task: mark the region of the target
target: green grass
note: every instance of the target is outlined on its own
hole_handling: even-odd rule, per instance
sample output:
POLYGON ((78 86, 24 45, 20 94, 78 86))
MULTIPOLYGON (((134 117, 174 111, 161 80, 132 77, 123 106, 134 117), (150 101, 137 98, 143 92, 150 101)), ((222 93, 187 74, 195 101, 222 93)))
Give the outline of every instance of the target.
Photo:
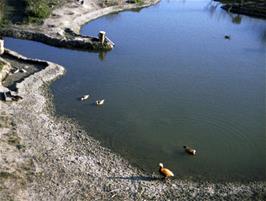
POLYGON ((58 0, 25 0, 26 6, 26 13, 28 22, 33 23, 41 23, 43 19, 48 18, 54 8, 58 5, 59 5, 60 1, 58 0))
POLYGON ((4 16, 4 2, 0 0, 0 25, 3 20, 4 16))
POLYGON ((10 24, 19 24, 38 23, 38 24, 42 23, 45 18, 49 17, 53 10, 68 1, 73 1, 71 0, 0 0, 0 26, 7 26, 10 24))

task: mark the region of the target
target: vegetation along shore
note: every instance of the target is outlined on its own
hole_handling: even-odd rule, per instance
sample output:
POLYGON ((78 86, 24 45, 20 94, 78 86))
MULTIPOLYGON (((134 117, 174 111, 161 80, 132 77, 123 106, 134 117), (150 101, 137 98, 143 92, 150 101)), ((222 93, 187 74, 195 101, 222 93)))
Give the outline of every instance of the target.
POLYGON ((223 4, 222 8, 227 11, 230 12, 238 14, 242 14, 245 15, 259 18, 266 19, 266 2, 263 0, 216 0, 223 4))

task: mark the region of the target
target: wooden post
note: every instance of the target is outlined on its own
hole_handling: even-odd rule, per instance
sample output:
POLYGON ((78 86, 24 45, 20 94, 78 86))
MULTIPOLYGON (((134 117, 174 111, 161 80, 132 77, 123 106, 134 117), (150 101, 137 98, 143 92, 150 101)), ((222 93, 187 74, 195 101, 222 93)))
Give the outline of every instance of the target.
POLYGON ((101 31, 100 31, 98 35, 100 43, 103 44, 104 44, 106 33, 107 32, 101 31))
POLYGON ((0 55, 4 53, 4 41, 0 36, 0 55))

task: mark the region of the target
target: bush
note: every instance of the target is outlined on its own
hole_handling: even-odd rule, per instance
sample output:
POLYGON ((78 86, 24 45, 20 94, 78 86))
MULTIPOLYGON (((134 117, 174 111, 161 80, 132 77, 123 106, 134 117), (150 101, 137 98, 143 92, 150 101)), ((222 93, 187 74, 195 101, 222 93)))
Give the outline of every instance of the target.
POLYGON ((62 4, 66 1, 62 0, 25 0, 26 6, 26 13, 28 17, 28 21, 31 22, 38 23, 42 22, 42 20, 48 17, 50 17, 49 16, 54 8, 60 4, 62 4))
POLYGON ((30 19, 31 18, 44 19, 50 15, 51 11, 48 5, 47 1, 41 0, 26 0, 26 12, 30 19))

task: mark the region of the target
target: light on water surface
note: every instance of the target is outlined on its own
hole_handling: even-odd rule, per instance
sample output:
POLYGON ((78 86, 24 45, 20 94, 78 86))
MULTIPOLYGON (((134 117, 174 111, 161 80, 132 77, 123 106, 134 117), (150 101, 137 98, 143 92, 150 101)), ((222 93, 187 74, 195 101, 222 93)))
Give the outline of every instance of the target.
POLYGON ((54 48, 35 42, 10 39, 5 40, 8 47, 28 56, 41 58, 56 62, 66 67, 68 73, 52 85, 57 113, 76 119, 90 134, 107 146, 150 174, 158 170, 158 163, 162 162, 174 171, 177 178, 184 178, 233 181, 238 180, 250 181, 266 179, 265 98, 265 43, 266 23, 262 20, 242 16, 230 15, 220 9, 217 3, 208 1, 190 1, 164 1, 154 6, 136 12, 128 11, 103 17, 84 26, 82 30, 83 34, 95 35, 101 30, 105 30, 116 45, 112 51, 102 54, 54 48), (183 145, 188 145, 197 149, 197 155, 193 157, 184 154, 183 145), (99 108, 92 104, 97 99, 106 99, 105 105, 99 108), (88 93, 92 96, 87 102, 81 102, 76 98, 88 93), (231 35, 231 40, 223 39, 226 34, 231 35))

